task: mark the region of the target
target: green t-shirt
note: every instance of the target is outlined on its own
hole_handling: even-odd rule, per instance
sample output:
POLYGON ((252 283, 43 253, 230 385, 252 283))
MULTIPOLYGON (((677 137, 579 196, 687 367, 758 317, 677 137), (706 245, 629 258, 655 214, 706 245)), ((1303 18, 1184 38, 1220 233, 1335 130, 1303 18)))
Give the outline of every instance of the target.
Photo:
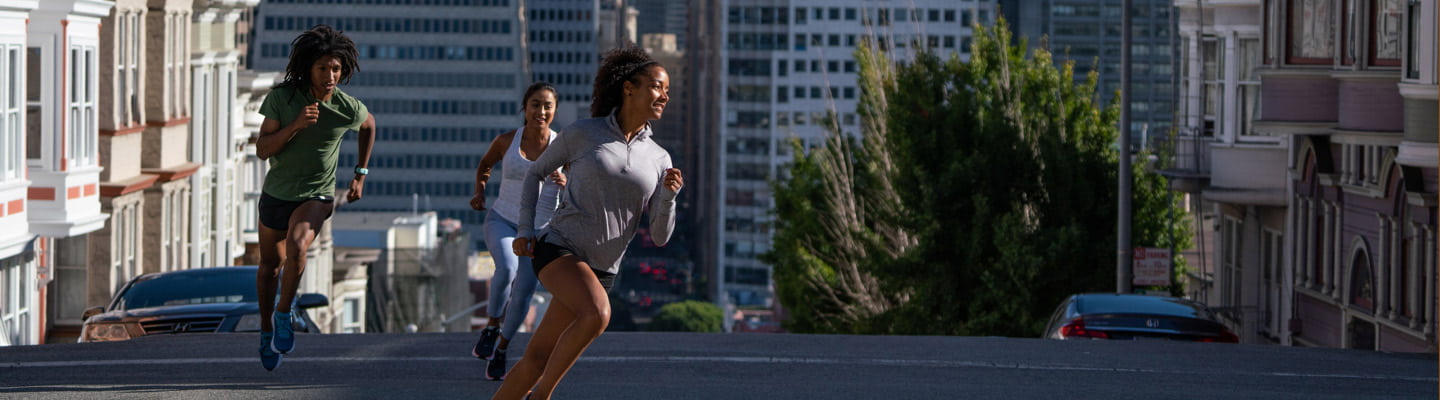
MULTIPOLYGON (((263 192, 278 199, 290 201, 301 201, 318 196, 334 196, 339 145, 345 132, 358 129, 368 117, 368 109, 363 103, 336 88, 329 102, 320 102, 320 115, 316 123, 296 133, 280 152, 269 158, 270 169, 264 181, 263 192)), ((262 104, 259 111, 264 117, 278 121, 283 127, 293 121, 307 105, 316 103, 313 96, 306 91, 298 92, 294 88, 282 87, 271 90, 262 104)))

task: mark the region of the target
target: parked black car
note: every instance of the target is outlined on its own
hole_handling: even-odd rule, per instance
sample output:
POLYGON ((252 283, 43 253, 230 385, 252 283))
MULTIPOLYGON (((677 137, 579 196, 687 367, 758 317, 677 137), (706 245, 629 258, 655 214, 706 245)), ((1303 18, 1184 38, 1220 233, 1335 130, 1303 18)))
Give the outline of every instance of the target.
MULTIPOLYGON (((85 321, 79 342, 94 342, 126 340, 146 335, 196 333, 260 331, 260 321, 255 282, 257 266, 238 266, 194 269, 141 275, 131 280, 116 294, 107 307, 94 307, 85 311, 85 321)), ((319 329, 305 309, 328 306, 328 300, 325 295, 309 293, 300 295, 293 310, 296 314, 294 327, 297 332, 320 333, 319 329)))
POLYGON ((1129 294, 1090 293, 1073 295, 1062 301, 1050 319, 1044 331, 1044 338, 1068 340, 1077 339, 1142 340, 1151 339, 1206 342, 1238 343, 1238 337, 1217 320, 1211 310, 1201 303, 1179 298, 1129 294))

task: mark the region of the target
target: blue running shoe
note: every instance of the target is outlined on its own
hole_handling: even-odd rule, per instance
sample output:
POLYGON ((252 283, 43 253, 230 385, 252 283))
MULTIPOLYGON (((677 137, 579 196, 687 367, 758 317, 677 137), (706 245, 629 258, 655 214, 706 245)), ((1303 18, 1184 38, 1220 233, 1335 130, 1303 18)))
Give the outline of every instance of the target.
POLYGON ((279 367, 283 357, 280 353, 276 352, 272 349, 272 345, 273 333, 269 332, 261 332, 260 338, 261 342, 261 346, 259 350, 262 366, 268 371, 272 371, 279 367))
POLYGON ((275 328, 274 339, 272 343, 272 348, 276 353, 287 354, 293 350, 295 346, 295 336, 293 324, 293 318, 291 313, 274 312, 273 321, 275 328))

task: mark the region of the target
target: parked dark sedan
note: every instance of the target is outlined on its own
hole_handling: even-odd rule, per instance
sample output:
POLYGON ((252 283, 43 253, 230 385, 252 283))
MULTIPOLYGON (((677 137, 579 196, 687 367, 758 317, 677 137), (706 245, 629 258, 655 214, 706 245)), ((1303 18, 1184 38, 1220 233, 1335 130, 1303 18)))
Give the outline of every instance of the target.
MULTIPOLYGON (((107 307, 96 307, 86 310, 80 342, 94 342, 126 340, 146 335, 195 333, 260 331, 260 322, 255 281, 257 266, 242 266, 194 269, 141 275, 131 280, 116 294, 107 307)), ((318 327, 308 315, 306 309, 328 305, 328 299, 323 295, 310 293, 299 296, 294 310, 297 314, 294 327, 297 332, 320 333, 318 327)))
POLYGON ((1061 303, 1050 319, 1043 336, 1052 339, 1091 339, 1136 340, 1154 339, 1186 341, 1238 343, 1238 337, 1217 321, 1211 310, 1201 303, 1179 298, 1129 294, 1092 293, 1072 295, 1061 303))

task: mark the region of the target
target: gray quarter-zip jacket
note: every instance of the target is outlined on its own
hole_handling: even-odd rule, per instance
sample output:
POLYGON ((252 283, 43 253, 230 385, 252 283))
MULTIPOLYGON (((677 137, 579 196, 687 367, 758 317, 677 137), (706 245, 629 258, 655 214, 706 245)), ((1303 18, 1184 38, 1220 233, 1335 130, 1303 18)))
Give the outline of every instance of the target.
POLYGON ((652 132, 648 123, 628 144, 613 115, 580 120, 565 128, 531 166, 522 183, 523 193, 517 237, 537 237, 534 230, 535 206, 539 193, 540 181, 557 168, 569 164, 568 178, 563 199, 546 229, 540 232, 545 241, 567 248, 596 270, 618 273, 620 264, 628 244, 634 237, 642 212, 648 207, 650 213, 649 230, 654 243, 662 246, 668 242, 675 224, 675 193, 664 187, 662 181, 665 171, 673 166, 669 153, 651 139, 652 132))

